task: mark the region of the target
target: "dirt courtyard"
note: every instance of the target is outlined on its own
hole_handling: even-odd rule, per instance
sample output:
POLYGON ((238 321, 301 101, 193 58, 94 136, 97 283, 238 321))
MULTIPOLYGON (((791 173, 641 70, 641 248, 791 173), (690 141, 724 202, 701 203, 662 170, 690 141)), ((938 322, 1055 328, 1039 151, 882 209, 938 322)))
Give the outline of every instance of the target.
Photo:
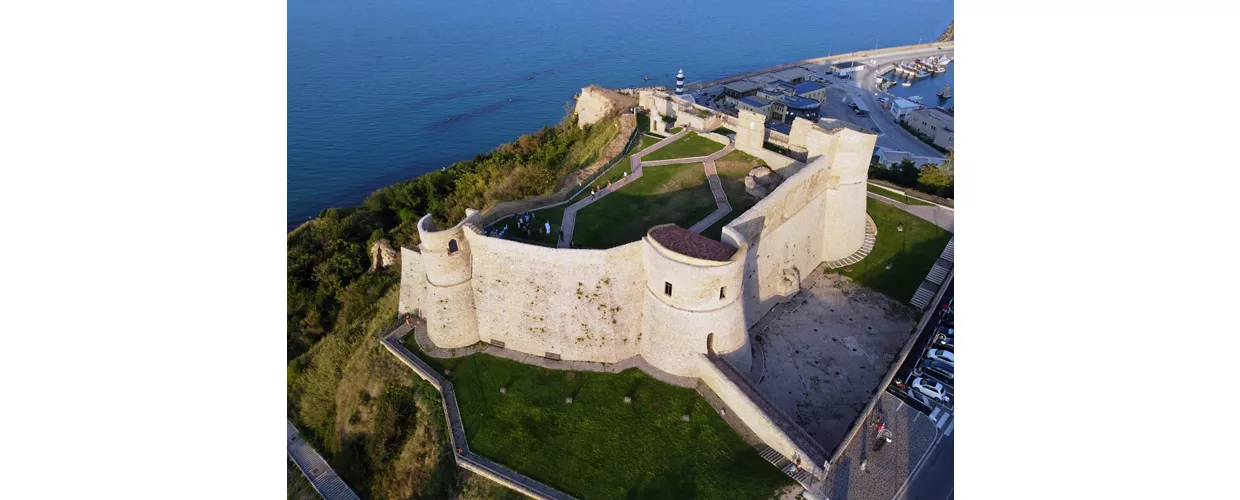
POLYGON ((788 302, 775 307, 750 330, 754 348, 754 365, 748 376, 760 392, 801 426, 829 452, 835 449, 865 405, 870 401, 882 378, 916 326, 916 311, 910 306, 902 304, 838 275, 823 275, 823 267, 818 267, 810 279, 803 283, 801 292, 788 302))

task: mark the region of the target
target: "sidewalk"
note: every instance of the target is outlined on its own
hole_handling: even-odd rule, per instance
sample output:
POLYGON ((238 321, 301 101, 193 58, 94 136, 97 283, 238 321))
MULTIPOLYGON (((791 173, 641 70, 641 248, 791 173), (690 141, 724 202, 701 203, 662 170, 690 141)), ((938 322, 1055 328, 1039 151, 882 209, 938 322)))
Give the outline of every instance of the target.
POLYGON ((929 417, 913 409, 897 398, 884 391, 876 408, 867 418, 867 422, 871 422, 875 414, 883 415, 882 420, 892 435, 892 441, 886 444, 878 451, 873 451, 877 436, 877 428, 868 424, 855 436, 844 453, 832 466, 825 481, 816 485, 816 498, 828 498, 832 500, 891 500, 905 488, 905 484, 918 468, 943 433, 929 417))

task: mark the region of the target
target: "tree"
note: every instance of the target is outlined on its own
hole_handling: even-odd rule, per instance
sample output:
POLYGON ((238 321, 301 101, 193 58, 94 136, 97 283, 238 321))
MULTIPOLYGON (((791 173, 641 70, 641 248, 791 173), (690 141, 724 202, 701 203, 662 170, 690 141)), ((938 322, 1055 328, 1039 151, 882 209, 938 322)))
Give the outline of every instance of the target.
POLYGON ((901 185, 907 187, 912 187, 916 185, 919 175, 919 171, 915 164, 909 159, 905 158, 899 165, 895 167, 899 175, 896 182, 901 185))
POLYGON ((936 195, 951 198, 954 190, 954 169, 952 156, 949 154, 948 158, 942 166, 934 165, 927 165, 922 168, 918 176, 917 181, 922 189, 936 195))

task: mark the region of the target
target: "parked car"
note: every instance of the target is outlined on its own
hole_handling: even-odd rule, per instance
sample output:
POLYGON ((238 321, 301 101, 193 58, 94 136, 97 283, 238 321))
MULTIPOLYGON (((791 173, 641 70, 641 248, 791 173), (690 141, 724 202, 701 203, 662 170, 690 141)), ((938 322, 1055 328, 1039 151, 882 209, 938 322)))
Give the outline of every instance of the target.
POLYGON ((939 361, 927 360, 921 366, 923 372, 939 378, 949 383, 954 382, 954 366, 950 364, 939 361))
POLYGON ((890 99, 885 97, 881 97, 877 99, 881 103, 885 103, 889 102, 890 99))
POLYGON ((951 328, 941 326, 935 330, 932 337, 932 341, 935 346, 940 346, 954 351, 954 330, 951 328))
POLYGON ((918 377, 912 381, 911 387, 916 391, 932 399, 946 402, 950 399, 943 385, 940 383, 924 377, 918 377))
POLYGON ((925 358, 929 360, 940 361, 954 365, 954 353, 943 349, 930 349, 926 354, 925 358))

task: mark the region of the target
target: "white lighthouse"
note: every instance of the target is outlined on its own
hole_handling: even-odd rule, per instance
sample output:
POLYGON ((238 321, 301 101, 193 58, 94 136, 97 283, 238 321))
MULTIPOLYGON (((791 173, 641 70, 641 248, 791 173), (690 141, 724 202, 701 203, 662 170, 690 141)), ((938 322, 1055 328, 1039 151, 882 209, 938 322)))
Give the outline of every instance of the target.
POLYGON ((683 95, 684 91, 684 76, 683 69, 680 69, 677 74, 676 87, 675 91, 676 95, 683 95))

